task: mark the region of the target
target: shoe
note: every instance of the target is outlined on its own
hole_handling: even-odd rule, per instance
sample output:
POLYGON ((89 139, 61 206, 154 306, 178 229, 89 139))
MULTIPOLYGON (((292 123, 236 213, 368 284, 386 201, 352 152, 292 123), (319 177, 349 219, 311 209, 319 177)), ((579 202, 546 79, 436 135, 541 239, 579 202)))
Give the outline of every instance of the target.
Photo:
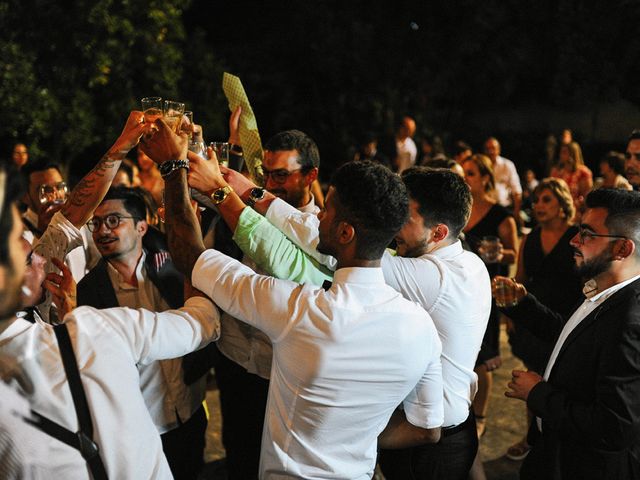
POLYGON ((522 439, 517 443, 508 448, 507 453, 504 455, 509 459, 515 461, 520 461, 524 459, 528 454, 532 447, 526 443, 526 439, 522 439))

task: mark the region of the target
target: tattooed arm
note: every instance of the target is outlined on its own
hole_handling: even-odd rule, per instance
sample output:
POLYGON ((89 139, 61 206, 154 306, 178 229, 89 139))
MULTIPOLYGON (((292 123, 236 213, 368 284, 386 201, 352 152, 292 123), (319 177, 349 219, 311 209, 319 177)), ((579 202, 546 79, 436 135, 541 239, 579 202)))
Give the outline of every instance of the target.
MULTIPOLYGON (((205 250, 200 229, 195 214, 191 205, 187 179, 187 170, 182 167, 165 177, 165 223, 167 230, 168 244, 172 259, 176 266, 187 278, 191 278, 193 267, 200 255, 205 250)), ((155 123, 157 130, 153 135, 152 140, 141 143, 143 151, 158 164, 171 160, 181 160, 187 158, 188 137, 183 134, 179 136, 172 132, 163 120, 159 119, 155 123)))
POLYGON ((143 113, 138 111, 132 111, 129 116, 121 134, 114 144, 91 171, 80 181, 72 191, 68 200, 62 210, 63 215, 78 228, 85 224, 91 217, 95 209, 101 203, 103 198, 110 187, 113 179, 122 161, 126 155, 138 142, 146 127, 143 121, 143 113))

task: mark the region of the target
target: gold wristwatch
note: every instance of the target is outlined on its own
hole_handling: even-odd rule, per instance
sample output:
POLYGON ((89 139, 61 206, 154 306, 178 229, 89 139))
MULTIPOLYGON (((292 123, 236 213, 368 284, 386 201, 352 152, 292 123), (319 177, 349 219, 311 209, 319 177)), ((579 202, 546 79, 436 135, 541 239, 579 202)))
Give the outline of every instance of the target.
POLYGON ((210 197, 214 205, 218 205, 225 201, 233 190, 231 186, 227 185, 225 186, 214 190, 210 197))

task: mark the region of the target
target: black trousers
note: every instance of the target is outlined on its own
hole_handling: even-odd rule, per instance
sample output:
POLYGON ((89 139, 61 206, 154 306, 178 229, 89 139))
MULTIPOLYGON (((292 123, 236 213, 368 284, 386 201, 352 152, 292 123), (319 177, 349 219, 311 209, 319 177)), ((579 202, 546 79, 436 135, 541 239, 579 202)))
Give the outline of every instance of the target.
POLYGON ((205 445, 205 436, 207 425, 207 420, 205 411, 202 405, 187 421, 176 428, 161 435, 163 449, 173 475, 176 480, 196 480, 203 466, 203 456, 205 445))
POLYGON ((478 449, 478 442, 474 415, 470 414, 460 430, 450 435, 444 429, 439 443, 398 450, 381 450, 378 457, 378 462, 386 480, 424 480, 428 479, 449 480, 467 480, 469 472, 478 449))
POLYGON ((222 418, 222 439, 226 452, 227 480, 258 480, 258 475, 261 443, 269 385, 269 381, 248 372, 240 366, 220 353, 215 364, 216 381, 219 389, 222 418))

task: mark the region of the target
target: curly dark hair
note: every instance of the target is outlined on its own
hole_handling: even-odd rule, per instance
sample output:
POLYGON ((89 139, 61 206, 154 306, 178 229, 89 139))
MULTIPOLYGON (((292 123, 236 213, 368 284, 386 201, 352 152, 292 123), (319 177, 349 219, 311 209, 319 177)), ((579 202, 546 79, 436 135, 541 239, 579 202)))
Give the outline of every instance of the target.
POLYGON ((336 215, 337 221, 346 221, 356 229, 356 255, 359 259, 374 260, 381 258, 384 250, 408 219, 408 192, 400 177, 381 165, 370 161, 356 161, 345 164, 334 173, 331 184, 334 188, 337 199, 336 215))
POLYGON ((444 224, 448 226, 451 238, 456 238, 467 223, 471 212, 472 200, 469 187, 461 176, 445 168, 413 167, 403 172, 402 179, 409 192, 410 198, 418 203, 418 211, 424 220, 425 226, 432 227, 438 224, 444 224))
POLYGON ((286 150, 297 150, 299 154, 298 162, 302 167, 303 173, 312 169, 320 167, 320 157, 317 145, 308 135, 301 131, 297 130, 286 130, 278 133, 269 139, 264 149, 272 152, 286 150))
POLYGON ((602 208, 606 209, 608 213, 605 223, 611 234, 624 236, 633 241, 636 245, 635 255, 640 257, 640 214, 640 192, 611 188, 601 188, 592 191, 588 194, 585 200, 587 208, 602 208))

